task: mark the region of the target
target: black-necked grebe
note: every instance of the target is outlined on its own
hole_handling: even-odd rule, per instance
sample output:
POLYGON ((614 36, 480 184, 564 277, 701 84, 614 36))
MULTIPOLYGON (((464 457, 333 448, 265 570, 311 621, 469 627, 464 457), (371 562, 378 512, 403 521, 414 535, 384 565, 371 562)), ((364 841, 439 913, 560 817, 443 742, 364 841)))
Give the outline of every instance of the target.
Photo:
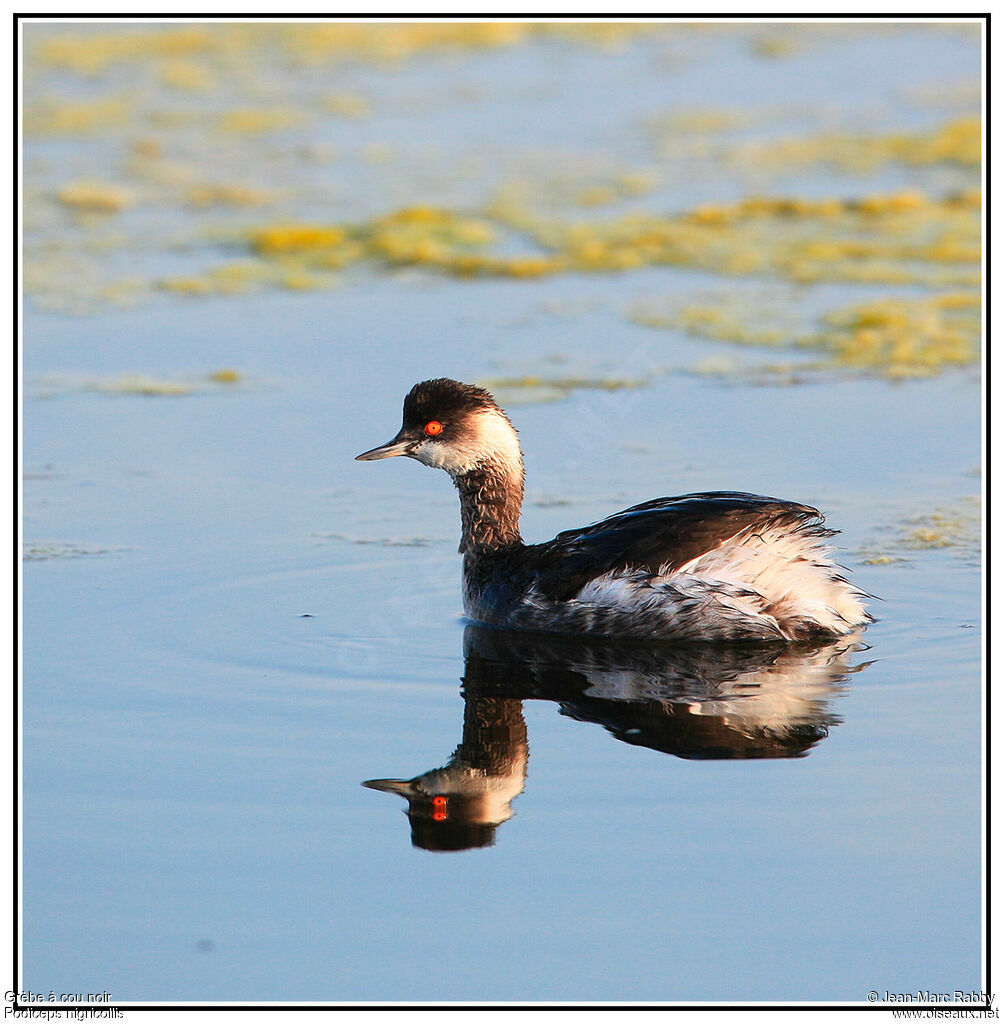
POLYGON ((585 528, 563 532, 549 542, 525 546, 518 530, 524 490, 523 460, 515 428, 487 390, 447 379, 435 379, 416 384, 405 398, 402 429, 390 442, 357 456, 358 461, 404 455, 449 472, 461 496, 464 612, 473 620, 498 627, 551 633, 647 639, 708 640, 801 640, 849 634, 872 621, 863 604, 864 593, 847 582, 823 545, 834 532, 823 527, 823 516, 811 506, 739 492, 713 492, 655 499, 632 507, 585 528))

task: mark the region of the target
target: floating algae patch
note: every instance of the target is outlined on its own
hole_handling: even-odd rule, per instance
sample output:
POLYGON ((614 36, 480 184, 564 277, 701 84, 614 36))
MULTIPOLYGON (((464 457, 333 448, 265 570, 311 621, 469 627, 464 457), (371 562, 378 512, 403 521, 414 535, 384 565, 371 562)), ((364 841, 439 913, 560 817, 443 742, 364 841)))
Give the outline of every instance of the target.
POLYGON ((92 557, 106 554, 113 550, 122 550, 87 544, 55 541, 47 542, 32 542, 24 541, 22 548, 22 561, 46 561, 58 559, 92 557))
POLYGON ((481 250, 495 239, 496 231, 486 218, 431 207, 415 206, 404 208, 359 224, 278 224, 252 230, 247 239, 253 253, 268 260, 284 260, 287 267, 297 265, 306 269, 332 269, 367 260, 390 267, 415 265, 461 277, 489 274, 525 277, 536 270, 533 258, 504 258, 484 255, 481 250))
POLYGON ((367 117, 371 111, 371 102, 367 97, 357 93, 344 92, 325 96, 320 101, 321 108, 325 111, 340 117, 355 119, 367 117))
POLYGON ((22 281, 25 294, 31 296, 39 309, 83 316, 107 305, 134 305, 146 297, 149 289, 149 281, 138 274, 112 281, 108 276, 108 264, 102 259, 103 251, 101 244, 85 244, 74 248, 55 243, 25 247, 22 281))
POLYGON ((727 205, 706 204, 676 217, 630 216, 602 225, 555 226, 537 232, 537 240, 561 250, 569 264, 579 269, 618 269, 651 265, 685 266, 726 275, 756 275, 800 282, 941 283, 978 283, 980 258, 980 196, 968 194, 934 199, 911 192, 851 200, 811 200, 776 198, 754 198, 727 205))
POLYGON ((174 397, 192 394, 197 386, 195 382, 183 382, 154 378, 141 375, 124 375, 119 377, 89 381, 82 384, 80 390, 96 392, 107 395, 139 395, 151 397, 174 397))
POLYGON ((167 379, 138 374, 124 374, 120 376, 96 379, 78 378, 54 375, 37 379, 34 398, 52 398, 67 394, 90 392, 110 396, 182 397, 210 391, 223 390, 245 382, 244 376, 238 371, 231 368, 222 368, 200 377, 184 379, 167 379))
POLYGON ((287 130, 303 123, 305 116, 302 112, 282 108, 248 107, 235 109, 224 113, 218 118, 218 127, 222 132, 240 135, 260 135, 268 133, 287 130))
POLYGON ((952 504, 921 515, 907 516, 885 531, 894 534, 886 543, 873 543, 858 550, 861 562, 870 565, 911 564, 910 552, 949 549, 958 557, 968 562, 979 563, 982 556, 982 504, 979 495, 971 495, 959 499, 952 504))
POLYGON ((661 307, 649 301, 636 303, 627 313, 628 319, 643 326, 665 330, 679 330, 696 337, 755 347, 792 347, 795 328, 790 324, 783 326, 756 326, 757 321, 763 322, 766 313, 759 307, 754 317, 748 303, 738 303, 728 295, 724 295, 712 305, 693 305, 661 307))
POLYGON ((775 33, 767 35, 759 36, 752 40, 750 46, 751 50, 756 56, 771 59, 778 59, 793 56, 801 50, 804 44, 802 40, 790 34, 775 33))
POLYGON ((978 552, 981 546, 982 505, 979 496, 970 496, 960 500, 950 507, 940 509, 925 515, 909 518, 901 527, 900 545, 909 550, 920 550, 936 548, 960 548, 978 552))
POLYGON ((978 285, 981 256, 981 196, 977 190, 934 197, 911 191, 849 199, 818 199, 755 197, 731 204, 705 204, 680 214, 661 216, 648 213, 633 213, 605 221, 566 221, 543 217, 506 203, 495 203, 490 210, 494 223, 517 234, 540 251, 541 273, 623 271, 652 266, 676 266, 735 276, 761 276, 804 283, 842 282, 938 285, 978 285))
POLYGON ((76 212, 110 214, 117 213, 132 203, 134 198, 131 191, 120 186, 93 181, 79 181, 66 184, 57 191, 56 198, 64 206, 76 212))
POLYGON ((231 65, 250 66, 264 56, 286 66, 312 66, 344 61, 365 62, 391 67, 413 57, 429 54, 500 49, 545 39, 607 49, 622 47, 634 37, 668 31, 666 27, 641 22, 579 23, 516 21, 484 22, 303 22, 208 24, 149 30, 130 25, 118 30, 71 33, 36 41, 30 56, 40 64, 95 78, 118 66, 160 62, 172 69, 181 64, 185 71, 168 72, 170 85, 183 88, 201 87, 201 80, 189 70, 199 59, 222 53, 231 65))
POLYGON ((207 270, 199 274, 179 275, 162 278, 156 282, 156 287, 161 290, 187 296, 211 296, 240 294, 260 285, 275 282, 277 275, 266 268, 249 261, 221 265, 207 270))
POLYGON ((638 388, 647 386, 647 382, 643 380, 600 377, 547 377, 532 375, 484 378, 478 381, 481 386, 489 390, 502 405, 522 405, 539 404, 560 401, 581 390, 604 391, 614 391, 638 388))
POLYGON ((454 257, 484 246, 493 241, 496 234, 484 218, 462 215, 446 210, 424 206, 416 206, 402 209, 376 219, 364 227, 363 233, 370 250, 392 262, 429 263, 447 262, 454 257))
POLYGON ((539 225, 553 219, 563 210, 564 215, 580 218, 582 208, 619 205, 623 208, 638 208, 640 199, 649 196, 666 183, 666 175, 657 165, 628 165, 617 159, 591 154, 545 151, 519 155, 505 166, 506 177, 493 185, 480 211, 496 224, 529 234, 539 225))
POLYGON ((961 292, 918 297, 895 297, 839 308, 823 315, 811 331, 796 327, 789 316, 782 325, 765 325, 769 310, 724 295, 712 305, 691 305, 663 308, 644 303, 627 312, 629 319, 644 326, 682 331, 693 336, 740 346, 787 350, 805 356, 816 354, 820 358, 800 360, 794 367, 788 363, 751 367, 728 362, 703 361, 697 371, 707 375, 776 376, 780 379, 801 372, 845 370, 893 379, 930 377, 946 370, 976 365, 981 359, 981 298, 975 293, 961 292))
MULTIPOLYGON (((108 300, 238 294, 261 288, 304 290, 336 287, 349 267, 385 274, 406 266, 455 279, 540 279, 667 268, 813 284, 834 282, 976 289, 979 285, 982 210, 978 184, 982 127, 978 116, 954 117, 937 126, 872 135, 855 132, 765 141, 767 135, 851 113, 808 96, 799 108, 756 106, 740 93, 717 93, 719 108, 694 106, 654 113, 646 97, 665 95, 640 89, 610 132, 571 135, 581 97, 576 79, 552 83, 548 55, 576 46, 616 47, 650 37, 630 55, 630 71, 643 77, 695 41, 726 44, 733 60, 755 65, 733 44, 780 36, 804 42, 848 36, 873 43, 877 29, 818 27, 515 22, 234 23, 25 26, 26 87, 25 132, 38 172, 26 197, 26 293, 42 308, 79 310, 108 300), (479 142, 465 130, 474 93, 478 102, 525 103, 532 117, 551 117, 538 150, 500 139, 479 142), (791 168, 821 167, 797 180, 810 194, 825 188, 835 162, 867 170, 897 164, 884 178, 910 184, 885 195, 812 199, 791 195, 791 168), (36 242, 53 240, 66 225, 65 244, 79 248, 105 223, 133 233, 82 273, 56 274, 36 242), (415 91, 374 71, 415 58, 415 91), (777 194, 751 197, 745 169, 777 194), (749 198, 696 205, 698 195, 749 198), (538 53, 508 56, 498 50, 535 46, 538 53), (114 280, 128 264, 128 287, 114 280), (235 267, 235 249, 248 259, 235 267)), ((901 124, 903 90, 876 97, 876 119, 901 124)), ((569 70, 586 75, 592 60, 570 59, 569 70)))
POLYGON ((725 154, 728 160, 736 165, 781 168, 787 173, 797 166, 824 165, 844 172, 867 173, 887 164, 900 164, 916 167, 944 164, 979 169, 982 161, 982 122, 979 116, 965 116, 921 132, 867 135, 833 134, 735 144, 725 154))
POLYGON ((979 362, 981 353, 981 301, 978 295, 955 293, 922 298, 892 299, 853 306, 829 313, 825 329, 802 340, 801 344, 827 351, 832 366, 875 372, 892 379, 932 376, 946 369, 968 366, 979 362))
POLYGON ((130 26, 116 31, 91 31, 56 36, 38 41, 32 51, 32 57, 40 63, 90 77, 98 76, 114 65, 135 62, 144 63, 152 59, 169 59, 188 58, 211 51, 221 40, 222 33, 209 26, 182 26, 175 28, 162 27, 145 30, 130 26))
POLYGON ((197 208, 205 208, 215 206, 266 206, 276 201, 276 195, 273 191, 235 183, 216 182, 193 185, 186 190, 185 197, 188 204, 197 208))
MULTIPOLYGON (((243 246, 250 259, 188 274, 160 278, 152 286, 179 294, 212 295, 239 293, 253 286, 324 288, 338 283, 334 271, 361 264, 383 271, 408 266, 456 278, 540 278, 573 273, 622 273, 649 267, 680 267, 722 276, 743 276, 803 283, 877 283, 978 289, 981 264, 981 198, 978 191, 933 197, 911 191, 851 199, 752 198, 731 204, 706 204, 668 217, 637 212, 605 220, 567 220, 545 217, 510 202, 493 201, 483 208, 462 211, 412 204, 360 222, 273 222, 244 230, 226 242, 219 231, 207 232, 202 246, 243 246)), ((109 188, 77 187, 65 194, 63 203, 78 213, 112 214, 128 201, 127 194, 109 188)), ((267 198, 254 192, 206 189, 187 194, 189 204, 252 205, 267 198)), ((51 275, 32 274, 27 258, 26 288, 33 296, 59 289, 51 275)), ((67 284, 79 289, 80 279, 67 284)))
POLYGON ((905 97, 914 106, 939 110, 964 108, 979 109, 982 101, 983 92, 981 84, 978 79, 966 77, 950 82, 938 81, 910 87, 905 90, 905 97))
POLYGON ((208 68, 203 65, 191 60, 169 60, 160 67, 160 80, 166 87, 184 92, 206 92, 212 89, 216 84, 216 78, 208 68))
POLYGON ((244 379, 243 374, 232 368, 222 368, 207 374, 207 379, 213 383, 230 385, 241 383, 244 379))
POLYGON ((128 98, 117 96, 104 96, 89 100, 64 100, 57 97, 49 97, 25 102, 23 113, 23 131, 28 136, 86 136, 127 125, 132 115, 132 104, 128 98))
POLYGON ((172 397, 188 395, 223 388, 228 388, 243 382, 243 376, 233 369, 221 369, 210 373, 202 377, 189 380, 168 380, 148 377, 141 375, 128 375, 87 382, 82 389, 108 395, 137 395, 151 397, 172 397))
POLYGON ((649 119, 648 126, 659 137, 665 136, 667 142, 682 135, 698 135, 703 136, 730 131, 742 126, 748 121, 749 117, 733 110, 706 108, 690 108, 657 115, 649 119))
POLYGON ((494 236, 491 226, 482 218, 467 216, 436 208, 416 206, 404 208, 363 223, 350 225, 276 224, 253 230, 249 237, 251 249, 262 257, 298 256, 322 266, 339 265, 365 259, 381 260, 392 264, 415 263, 448 268, 452 261, 491 241, 494 236))
MULTIPOLYGON (((331 253, 349 240, 346 229, 340 226, 327 226, 304 224, 276 224, 252 230, 249 237, 250 246, 255 253, 268 257, 280 255, 298 255, 316 253, 331 253)), ((362 254, 357 246, 352 246, 351 250, 354 258, 358 258, 362 254)))
POLYGON ((450 275, 536 277, 569 272, 618 272, 656 265, 683 266, 721 274, 770 276, 801 282, 832 281, 929 284, 975 284, 979 281, 981 200, 978 193, 957 194, 936 199, 912 192, 850 200, 755 198, 729 205, 704 205, 686 213, 665 217, 636 213, 611 220, 567 222, 535 216, 531 211, 497 203, 481 213, 462 214, 433 207, 407 207, 360 224, 266 226, 249 234, 251 250, 268 258, 281 252, 321 266, 367 260, 393 265, 412 264, 450 275), (509 256, 490 248, 495 243, 520 244, 528 253, 509 256))
POLYGON ((650 169, 635 171, 623 171, 603 176, 600 181, 584 185, 573 193, 573 201, 576 205, 584 207, 609 205, 628 199, 645 196, 653 191, 658 183, 658 175, 650 169))
POLYGON ((761 189, 770 180, 789 182, 822 172, 847 178, 908 173, 911 180, 953 181, 958 188, 978 186, 982 157, 982 122, 977 101, 967 113, 920 130, 863 133, 855 129, 861 119, 858 113, 827 112, 854 129, 817 132, 818 114, 809 121, 795 108, 747 108, 739 114, 727 109, 673 111, 647 118, 644 127, 651 146, 674 176, 681 174, 711 179, 725 177, 761 189), (794 133, 791 120, 803 121, 803 131, 794 133))

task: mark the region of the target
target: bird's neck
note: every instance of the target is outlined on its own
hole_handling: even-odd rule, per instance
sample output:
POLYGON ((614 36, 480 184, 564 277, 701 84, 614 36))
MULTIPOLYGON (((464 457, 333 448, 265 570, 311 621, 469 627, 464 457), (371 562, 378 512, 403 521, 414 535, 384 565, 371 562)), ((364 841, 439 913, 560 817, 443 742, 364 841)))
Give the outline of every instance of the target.
POLYGON ((524 490, 522 461, 486 460, 454 478, 460 496, 462 533, 460 553, 485 553, 523 543, 518 529, 524 490))

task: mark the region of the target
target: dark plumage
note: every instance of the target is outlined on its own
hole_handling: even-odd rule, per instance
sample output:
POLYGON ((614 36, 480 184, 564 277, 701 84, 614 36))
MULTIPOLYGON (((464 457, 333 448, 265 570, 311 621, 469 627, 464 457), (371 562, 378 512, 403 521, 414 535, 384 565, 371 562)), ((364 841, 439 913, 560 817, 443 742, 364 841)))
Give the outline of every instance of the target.
POLYGON ((543 574, 539 588, 554 600, 570 600, 593 576, 626 568, 645 570, 651 576, 678 568, 743 530, 759 531, 764 528, 798 529, 811 528, 822 521, 819 511, 808 506, 740 492, 705 492, 670 498, 655 499, 625 510, 589 527, 561 532, 554 540, 535 547, 540 549, 543 574))
POLYGON ((478 410, 498 408, 491 394, 486 390, 474 385, 463 384, 444 378, 440 378, 420 383, 411 389, 404 401, 403 416, 404 425, 420 429, 430 420, 435 419, 454 426, 461 422, 464 415, 478 410))

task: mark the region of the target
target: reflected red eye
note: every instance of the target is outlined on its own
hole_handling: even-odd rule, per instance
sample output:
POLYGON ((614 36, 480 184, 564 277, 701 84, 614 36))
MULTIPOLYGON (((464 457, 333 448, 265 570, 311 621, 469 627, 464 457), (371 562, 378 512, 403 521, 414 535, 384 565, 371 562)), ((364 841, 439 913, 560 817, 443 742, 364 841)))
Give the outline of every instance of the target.
POLYGON ((427 423, 424 428, 424 432, 429 436, 436 436, 443 432, 443 423, 434 420, 427 423))

